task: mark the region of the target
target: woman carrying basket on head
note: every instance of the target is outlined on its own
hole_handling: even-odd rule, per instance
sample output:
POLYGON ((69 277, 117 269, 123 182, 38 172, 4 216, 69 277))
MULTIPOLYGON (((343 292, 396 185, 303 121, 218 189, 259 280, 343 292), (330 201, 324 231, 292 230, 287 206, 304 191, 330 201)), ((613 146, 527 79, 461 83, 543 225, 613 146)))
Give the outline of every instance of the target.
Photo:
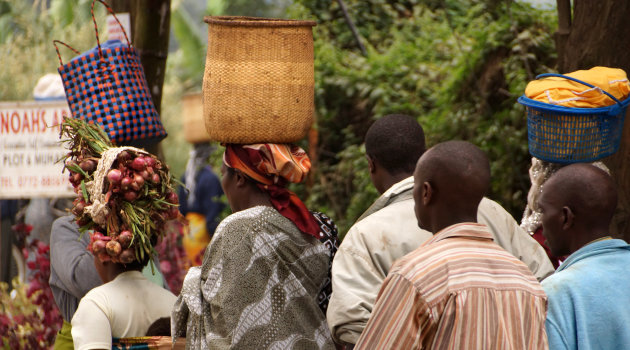
POLYGON ((322 311, 328 303, 325 288, 329 281, 329 269, 337 242, 335 225, 322 214, 310 212, 294 193, 284 187, 289 182, 300 183, 306 176, 310 168, 310 159, 300 147, 283 144, 256 144, 246 145, 226 144, 222 172, 222 185, 233 213, 221 222, 205 254, 202 266, 190 268, 173 314, 174 337, 186 335, 187 348, 240 349, 296 348, 335 349, 322 311))

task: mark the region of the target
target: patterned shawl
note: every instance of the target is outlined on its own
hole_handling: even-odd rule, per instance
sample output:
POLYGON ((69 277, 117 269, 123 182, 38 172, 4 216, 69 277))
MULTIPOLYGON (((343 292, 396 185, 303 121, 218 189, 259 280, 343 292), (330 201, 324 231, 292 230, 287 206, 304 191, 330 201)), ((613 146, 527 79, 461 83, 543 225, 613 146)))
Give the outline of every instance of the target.
POLYGON ((175 305, 172 317, 172 332, 174 339, 186 333, 187 349, 335 349, 324 315, 318 304, 318 296, 326 280, 330 262, 330 250, 315 238, 302 233, 285 217, 272 207, 259 206, 232 214, 221 222, 206 252, 202 266, 191 268, 186 277, 182 291, 175 305))

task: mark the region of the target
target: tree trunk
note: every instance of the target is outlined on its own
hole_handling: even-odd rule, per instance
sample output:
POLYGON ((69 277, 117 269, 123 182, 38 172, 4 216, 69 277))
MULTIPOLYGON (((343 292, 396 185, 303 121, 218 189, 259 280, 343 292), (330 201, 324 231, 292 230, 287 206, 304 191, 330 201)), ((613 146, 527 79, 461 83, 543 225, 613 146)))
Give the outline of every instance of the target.
MULTIPOLYGON (((135 0, 132 6, 132 11, 134 20, 134 45, 138 50, 145 73, 149 89, 156 109, 159 115, 161 112, 161 105, 163 85, 165 74, 170 28, 170 0, 135 0)), ((152 146, 146 147, 147 151, 163 159, 162 151, 158 144, 152 146)))
MULTIPOLYGON (((561 73, 601 66, 620 68, 630 75, 630 51, 625 48, 630 47, 630 31, 626 25, 630 16, 630 1, 624 0, 574 0, 573 17, 568 34, 560 32, 556 34, 556 41, 558 52, 558 68, 561 73)), ((618 187, 619 201, 617 212, 611 225, 611 234, 630 242, 630 123, 626 119, 621 144, 618 152, 603 160, 609 168, 618 187)))
POLYGON ((138 49, 144 69, 150 91, 156 108, 159 114, 161 109, 162 87, 164 81, 169 39, 170 27, 170 0, 135 0, 132 6, 132 11, 134 19, 134 46, 138 49))

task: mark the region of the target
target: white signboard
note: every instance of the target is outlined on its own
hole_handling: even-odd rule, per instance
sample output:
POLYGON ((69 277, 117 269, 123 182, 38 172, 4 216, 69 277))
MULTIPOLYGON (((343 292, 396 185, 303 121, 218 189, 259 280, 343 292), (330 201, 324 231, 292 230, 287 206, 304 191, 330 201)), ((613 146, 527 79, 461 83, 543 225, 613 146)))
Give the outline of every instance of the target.
MULTIPOLYGON (((117 39, 126 44, 127 42, 125 38, 124 34, 118 22, 112 15, 108 15, 106 20, 107 26, 108 40, 112 40, 117 39)), ((129 13, 121 13, 116 15, 116 16, 122 25, 130 41, 131 40, 130 19, 129 13)))
POLYGON ((0 103, 0 198, 66 197, 74 196, 72 188, 68 180, 68 170, 62 173, 63 165, 59 160, 68 152, 59 141, 60 124, 65 116, 71 116, 68 105, 64 102, 12 102, 0 103))

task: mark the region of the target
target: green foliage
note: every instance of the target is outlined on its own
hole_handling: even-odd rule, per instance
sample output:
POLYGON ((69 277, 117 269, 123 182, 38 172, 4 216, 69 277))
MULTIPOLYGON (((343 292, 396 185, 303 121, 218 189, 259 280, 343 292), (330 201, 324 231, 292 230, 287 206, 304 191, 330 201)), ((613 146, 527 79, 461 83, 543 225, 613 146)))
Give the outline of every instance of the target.
MULTIPOLYGON (((279 18, 284 17, 287 8, 292 1, 290 0, 261 0, 257 1, 245 0, 225 0, 226 4, 223 12, 225 15, 238 16, 251 16, 258 17, 279 18)), ((209 0, 213 2, 217 0, 209 0)))
MULTIPOLYGON (((45 74, 56 72, 59 64, 52 40, 57 39, 63 41, 80 51, 85 51, 96 45, 93 26, 90 15, 89 4, 86 0, 77 1, 52 0, 50 10, 44 6, 35 8, 26 1, 20 1, 0 2, 0 60, 4 67, 11 67, 0 71, 0 101, 28 100, 32 98, 32 91, 38 79, 45 74), (58 16, 72 16, 71 22, 58 16)), ((102 8, 96 8, 99 26, 105 29, 104 22, 105 16, 102 8)), ((74 54, 64 47, 59 48, 65 63, 69 60, 74 54)))
POLYGON ((209 0, 207 1, 206 12, 210 15, 220 15, 224 14, 228 4, 225 0, 209 0))
MULTIPOLYGON (((514 102, 526 85, 536 74, 548 71, 556 64, 551 34, 555 26, 555 14, 535 9, 521 2, 490 0, 344 0, 369 54, 363 57, 336 0, 298 0, 286 15, 283 9, 291 2, 287 0, 253 2, 242 0, 209 0, 202 5, 207 13, 195 11, 185 14, 177 13, 180 2, 173 1, 173 29, 179 44, 178 50, 169 53, 162 105, 162 120, 170 136, 161 143, 167 160, 176 176, 182 175, 190 146, 183 140, 180 97, 183 93, 200 89, 206 47, 204 14, 245 15, 316 19, 319 24, 314 30, 315 39, 316 99, 319 140, 314 161, 316 165, 307 203, 310 208, 324 211, 335 219, 343 233, 376 197, 377 193, 371 184, 362 146, 364 135, 373 120, 388 113, 405 113, 417 117, 425 129, 429 145, 449 139, 466 139, 482 147, 492 160, 493 181, 491 197, 499 201, 519 219, 528 186, 527 169, 530 160, 527 153, 526 124, 523 109, 514 102)), ((0 60, 8 69, 0 70, 0 100, 28 100, 38 77, 57 70, 58 64, 52 41, 59 38, 83 52, 95 45, 93 27, 89 15, 90 0, 54 0, 47 2, 12 1, 0 0, 0 60)), ((105 12, 99 5, 97 17, 104 29, 105 12)), ((61 49, 65 61, 73 55, 61 49)), ((214 160, 216 171, 221 160, 217 156, 214 160)))
POLYGON ((171 13, 171 25, 175 36, 179 45, 179 49, 170 55, 169 59, 172 63, 170 64, 171 72, 189 88, 201 86, 205 63, 204 57, 207 45, 206 39, 202 36, 198 29, 197 23, 197 19, 193 18, 184 7, 181 6, 174 9, 171 13))
POLYGON ((555 15, 518 2, 467 0, 433 1, 345 0, 369 55, 363 57, 336 1, 302 0, 291 9, 292 16, 298 18, 316 18, 319 24, 314 30, 315 40, 316 101, 320 139, 319 144, 318 174, 322 179, 316 182, 308 202, 310 207, 331 209, 330 214, 344 232, 377 195, 370 183, 367 165, 360 147, 367 129, 373 120, 386 114, 401 113, 416 116, 425 129, 428 145, 452 139, 470 140, 486 151, 492 162, 493 180, 490 197, 500 202, 519 219, 525 205, 528 183, 527 170, 530 158, 527 152, 526 120, 523 108, 514 102, 535 74, 548 71, 555 63, 554 48, 551 36, 555 15))

